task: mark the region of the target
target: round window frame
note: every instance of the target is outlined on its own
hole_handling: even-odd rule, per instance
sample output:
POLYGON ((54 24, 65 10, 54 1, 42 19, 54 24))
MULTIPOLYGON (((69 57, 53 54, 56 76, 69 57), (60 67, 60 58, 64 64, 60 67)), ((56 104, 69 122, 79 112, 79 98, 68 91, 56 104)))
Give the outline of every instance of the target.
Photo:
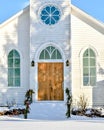
POLYGON ((47 4, 46 4, 41 7, 40 8, 38 12, 38 17, 41 24, 42 22, 42 24, 50 27, 54 26, 59 23, 62 15, 62 12, 59 6, 55 4, 51 3, 47 4), (58 10, 60 13, 60 17, 58 21, 54 24, 50 24, 50 25, 45 23, 41 18, 41 13, 44 8, 48 6, 53 6, 58 9, 58 10))

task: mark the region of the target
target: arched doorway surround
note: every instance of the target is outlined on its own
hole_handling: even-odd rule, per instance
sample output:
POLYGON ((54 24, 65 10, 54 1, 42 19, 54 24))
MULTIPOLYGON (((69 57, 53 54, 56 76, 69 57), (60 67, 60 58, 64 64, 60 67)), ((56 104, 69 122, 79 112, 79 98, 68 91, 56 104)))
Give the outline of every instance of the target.
POLYGON ((37 98, 38 101, 63 101, 64 99, 64 60, 63 55, 60 48, 57 47, 52 44, 48 44, 41 48, 40 49, 38 52, 37 67, 37 98))

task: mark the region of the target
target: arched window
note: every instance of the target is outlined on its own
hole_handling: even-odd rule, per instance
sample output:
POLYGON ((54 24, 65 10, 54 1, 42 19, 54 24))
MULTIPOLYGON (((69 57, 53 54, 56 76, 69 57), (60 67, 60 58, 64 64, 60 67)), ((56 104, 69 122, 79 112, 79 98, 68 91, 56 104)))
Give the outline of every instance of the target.
POLYGON ((88 50, 87 48, 83 55, 83 85, 86 86, 95 86, 96 84, 96 57, 94 51, 92 49, 88 48, 88 50))
POLYGON ((62 57, 59 51, 58 52, 58 48, 57 50, 56 48, 52 46, 49 46, 43 50, 40 55, 39 59, 62 59, 62 57))
POLYGON ((15 50, 14 50, 10 51, 10 53, 8 55, 8 86, 14 87, 15 86, 20 86, 20 57, 19 53, 15 50))

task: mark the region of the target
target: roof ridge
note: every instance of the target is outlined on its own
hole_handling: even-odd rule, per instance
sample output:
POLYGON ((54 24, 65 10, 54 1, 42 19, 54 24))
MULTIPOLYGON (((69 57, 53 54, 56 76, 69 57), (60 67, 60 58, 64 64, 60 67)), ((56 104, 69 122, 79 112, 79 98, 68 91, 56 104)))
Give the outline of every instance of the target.
POLYGON ((71 14, 75 15, 77 17, 83 21, 87 23, 97 30, 98 30, 102 33, 104 34, 104 23, 101 22, 96 19, 90 15, 80 9, 75 6, 71 4, 71 14))
POLYGON ((12 16, 8 19, 2 23, 0 24, 0 28, 4 26, 8 23, 15 19, 16 18, 23 13, 23 12, 28 10, 29 6, 28 4, 28 6, 18 12, 14 15, 12 16))

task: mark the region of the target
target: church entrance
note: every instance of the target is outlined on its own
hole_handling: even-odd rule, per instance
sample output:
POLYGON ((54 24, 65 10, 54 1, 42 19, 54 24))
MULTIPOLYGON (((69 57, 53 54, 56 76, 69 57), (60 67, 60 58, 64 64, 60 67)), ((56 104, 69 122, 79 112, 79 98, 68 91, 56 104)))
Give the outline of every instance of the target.
POLYGON ((63 100, 63 94, 64 96, 63 91, 63 63, 38 63, 38 98, 39 102, 41 100, 63 100))
POLYGON ((47 46, 49 47, 44 48, 41 52, 39 56, 38 69, 37 67, 38 73, 38 101, 47 101, 51 100, 56 101, 60 100, 64 100, 64 88, 63 90, 64 86, 63 87, 64 79, 64 64, 62 58, 62 56, 58 49, 52 46, 47 46))

